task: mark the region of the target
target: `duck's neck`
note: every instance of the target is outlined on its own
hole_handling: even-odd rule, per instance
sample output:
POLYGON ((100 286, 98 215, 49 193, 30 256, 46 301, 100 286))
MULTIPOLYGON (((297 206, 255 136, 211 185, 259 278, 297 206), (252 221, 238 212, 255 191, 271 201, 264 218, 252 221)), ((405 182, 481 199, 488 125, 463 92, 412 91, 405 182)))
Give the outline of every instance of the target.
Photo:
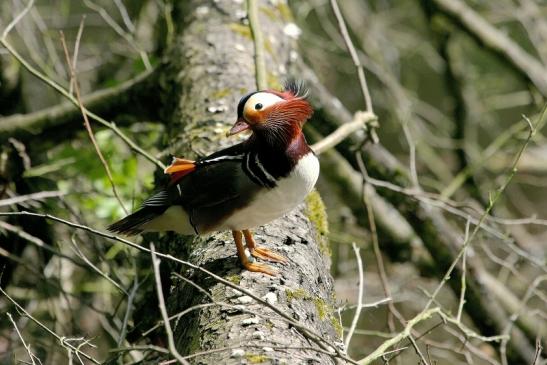
POLYGON ((307 143, 303 133, 300 131, 289 139, 279 139, 265 138, 259 135, 253 135, 250 140, 252 149, 257 152, 261 162, 268 171, 270 173, 277 178, 287 176, 302 157, 312 151, 307 143))

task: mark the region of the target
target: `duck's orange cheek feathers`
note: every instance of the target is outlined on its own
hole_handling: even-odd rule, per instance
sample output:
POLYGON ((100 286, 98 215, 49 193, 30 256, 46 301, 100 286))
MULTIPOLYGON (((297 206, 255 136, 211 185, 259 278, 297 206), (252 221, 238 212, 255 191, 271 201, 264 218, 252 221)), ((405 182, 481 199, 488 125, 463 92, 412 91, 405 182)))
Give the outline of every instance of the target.
POLYGON ((252 109, 246 112, 245 116, 250 125, 255 125, 264 123, 265 119, 265 117, 264 112, 252 109))

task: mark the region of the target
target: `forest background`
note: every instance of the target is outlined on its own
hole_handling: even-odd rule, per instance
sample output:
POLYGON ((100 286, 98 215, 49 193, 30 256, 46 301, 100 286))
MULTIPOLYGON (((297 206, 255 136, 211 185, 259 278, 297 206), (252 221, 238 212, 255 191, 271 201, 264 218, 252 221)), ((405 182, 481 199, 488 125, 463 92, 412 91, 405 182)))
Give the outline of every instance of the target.
POLYGON ((0 261, 1 268, 0 363, 16 363, 254 363, 312 361, 323 363, 468 364, 545 364, 547 320, 547 146, 545 136, 547 84, 547 4, 540 0, 368 0, 250 1, 83 0, 7 0, 0 3, 0 261), (280 278, 269 278, 239 269, 228 233, 192 241, 169 234, 128 239, 107 234, 104 227, 135 209, 164 180, 161 169, 173 155, 194 158, 235 142, 223 136, 233 122, 238 98, 260 86, 278 88, 289 75, 305 81, 315 113, 304 131, 320 156, 322 173, 316 190, 296 212, 258 231, 259 239, 276 245, 292 261, 280 278))

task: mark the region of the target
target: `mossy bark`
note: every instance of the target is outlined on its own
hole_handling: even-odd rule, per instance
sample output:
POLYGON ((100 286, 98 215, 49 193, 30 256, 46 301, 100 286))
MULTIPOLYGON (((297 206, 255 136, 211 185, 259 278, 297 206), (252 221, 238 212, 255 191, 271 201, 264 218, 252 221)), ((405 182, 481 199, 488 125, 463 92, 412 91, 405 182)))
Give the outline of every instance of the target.
MULTIPOLYGON (((168 152, 179 157, 196 158, 240 141, 241 137, 225 138, 226 133, 235 120, 237 102, 242 95, 255 89, 253 47, 245 17, 245 3, 237 1, 185 1, 175 3, 174 20, 178 27, 175 41, 160 75, 162 112, 166 125, 165 145, 168 152)), ((255 231, 255 238, 259 244, 276 250, 290 259, 287 265, 276 265, 280 273, 276 278, 246 271, 240 267, 232 237, 228 231, 209 236, 190 238, 169 236, 167 245, 169 252, 208 269, 264 298, 323 337, 334 347, 341 342, 334 314, 333 285, 329 271, 330 259, 324 252, 323 222, 316 222, 325 214, 317 211, 322 208, 316 198, 311 213, 305 203, 289 214, 255 231), (300 289, 307 293, 306 297, 289 299, 286 293, 300 289), (310 216, 317 218, 315 222, 310 222, 310 216)), ((206 303, 227 303, 240 306, 241 310, 219 305, 210 306, 191 311, 173 325, 178 350, 184 355, 209 352, 189 359, 194 363, 254 363, 258 362, 295 363, 308 362, 333 363, 331 357, 309 350, 301 350, 294 347, 311 347, 310 342, 300 331, 289 325, 271 310, 200 272, 179 267, 171 268, 206 290, 201 290, 181 279, 174 278, 167 298, 169 311, 171 315, 193 306, 206 303)), ((283 32, 287 15, 284 2, 259 1, 261 26, 265 37, 269 83, 282 79, 294 54, 293 43, 283 32)))

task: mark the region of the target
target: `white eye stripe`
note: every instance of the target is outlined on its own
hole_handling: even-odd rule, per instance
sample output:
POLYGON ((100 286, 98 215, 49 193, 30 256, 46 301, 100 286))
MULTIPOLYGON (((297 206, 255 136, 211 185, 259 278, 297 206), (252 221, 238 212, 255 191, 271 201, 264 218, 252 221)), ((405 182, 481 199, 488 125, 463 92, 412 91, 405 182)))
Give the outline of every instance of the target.
POLYGON ((250 111, 263 110, 283 100, 282 98, 274 94, 266 92, 258 92, 250 97, 245 104, 244 109, 245 114, 249 113, 250 111), (255 107, 259 104, 263 105, 257 108, 255 107))

